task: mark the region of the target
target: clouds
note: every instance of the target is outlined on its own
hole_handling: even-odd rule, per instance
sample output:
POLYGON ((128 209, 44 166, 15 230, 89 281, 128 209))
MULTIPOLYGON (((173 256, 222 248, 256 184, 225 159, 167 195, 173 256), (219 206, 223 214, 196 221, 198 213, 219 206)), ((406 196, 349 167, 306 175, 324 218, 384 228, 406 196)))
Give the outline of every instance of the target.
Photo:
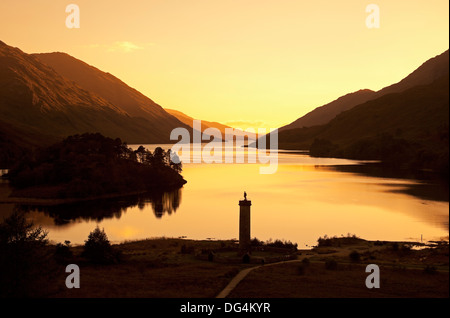
POLYGON ((130 53, 146 49, 150 47, 156 45, 153 43, 142 43, 137 44, 129 41, 117 41, 109 44, 91 44, 86 46, 89 48, 98 48, 102 49, 107 52, 130 53))
POLYGON ((266 122, 262 121, 254 120, 234 120, 232 121, 228 121, 224 123, 226 125, 237 128, 245 129, 252 128, 256 129, 259 128, 271 128, 273 127, 268 127, 266 122))
POLYGON ((107 50, 111 52, 113 52, 117 51, 127 53, 135 51, 144 49, 144 47, 138 45, 128 41, 117 41, 112 44, 112 46, 111 44, 107 50))

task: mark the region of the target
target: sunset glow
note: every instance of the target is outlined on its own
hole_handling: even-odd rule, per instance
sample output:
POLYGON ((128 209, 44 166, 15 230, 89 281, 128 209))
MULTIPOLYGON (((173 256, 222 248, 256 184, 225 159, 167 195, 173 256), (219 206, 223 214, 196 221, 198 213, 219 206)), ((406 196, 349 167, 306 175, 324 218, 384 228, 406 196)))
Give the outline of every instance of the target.
POLYGON ((52 0, 28 1, 3 0, 0 4, 0 37, 6 44, 20 48, 27 53, 62 51, 114 75, 152 99, 163 107, 179 110, 193 117, 246 128, 245 126, 275 128, 284 125, 314 109, 350 92, 365 88, 377 90, 401 80, 429 58, 445 51, 449 47, 448 14, 449 4, 446 0, 420 1, 375 1, 380 9, 380 28, 370 29, 364 24, 368 14, 365 9, 370 2, 357 0, 336 1, 264 0, 221 0, 97 1, 77 0, 73 2, 80 7, 80 29, 68 29, 65 24, 67 14, 65 9, 69 2, 52 0))

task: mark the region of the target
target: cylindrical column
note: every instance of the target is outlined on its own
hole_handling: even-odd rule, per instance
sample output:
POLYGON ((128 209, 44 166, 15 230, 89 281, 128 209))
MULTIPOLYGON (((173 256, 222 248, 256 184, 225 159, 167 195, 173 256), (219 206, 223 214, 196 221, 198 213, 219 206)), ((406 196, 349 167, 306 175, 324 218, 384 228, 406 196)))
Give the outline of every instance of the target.
POLYGON ((251 200, 239 200, 240 211, 239 234, 239 245, 241 252, 249 252, 250 250, 251 239, 250 236, 250 212, 251 200))

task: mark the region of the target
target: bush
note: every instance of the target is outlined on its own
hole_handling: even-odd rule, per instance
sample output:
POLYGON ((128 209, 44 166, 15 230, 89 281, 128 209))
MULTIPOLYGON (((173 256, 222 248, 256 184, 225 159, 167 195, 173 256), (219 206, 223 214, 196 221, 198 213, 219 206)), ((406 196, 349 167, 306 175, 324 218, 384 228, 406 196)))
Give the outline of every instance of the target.
POLYGON ((306 272, 307 266, 306 266, 302 263, 303 264, 299 265, 297 271, 298 269, 298 274, 301 276, 305 274, 306 272))
POLYGON ((243 254, 242 261, 244 264, 249 264, 250 262, 250 256, 247 252, 244 256, 243 254))
POLYGON ((57 244, 55 248, 54 255, 57 261, 62 262, 67 262, 67 260, 73 257, 73 254, 71 250, 70 249, 70 241, 65 240, 64 244, 60 243, 57 244))
POLYGON ((338 266, 337 260, 336 262, 334 259, 330 259, 325 261, 325 268, 328 270, 337 270, 338 266))
POLYGON ((310 261, 309 258, 304 258, 302 261, 302 265, 309 266, 310 265, 310 261))
POLYGON ((428 265, 424 268, 424 273, 427 274, 436 274, 437 270, 436 267, 428 265))
POLYGON ((360 252, 359 254, 357 251, 352 251, 349 255, 350 258, 352 262, 359 262, 361 258, 360 252))
POLYGON ((194 246, 188 246, 185 244, 183 244, 180 249, 180 253, 183 254, 192 254, 196 251, 195 250, 194 246))
POLYGON ((298 274, 300 275, 304 275, 309 267, 310 265, 310 260, 308 258, 304 258, 301 262, 300 266, 298 268, 298 274))
POLYGON ((51 255, 48 251, 47 244, 48 244, 47 233, 40 227, 34 228, 33 222, 27 222, 23 213, 16 211, 0 225, 0 297, 41 297, 46 291, 47 283, 55 278, 53 264, 51 260, 51 255))
POLYGON ((252 239, 250 243, 252 245, 250 246, 257 247, 265 245, 263 244, 265 243, 259 240, 256 237, 252 239))
POLYGON ((83 256, 90 260, 92 263, 106 264, 118 262, 120 254, 114 251, 109 241, 105 232, 98 227, 89 234, 88 238, 85 242, 83 256))

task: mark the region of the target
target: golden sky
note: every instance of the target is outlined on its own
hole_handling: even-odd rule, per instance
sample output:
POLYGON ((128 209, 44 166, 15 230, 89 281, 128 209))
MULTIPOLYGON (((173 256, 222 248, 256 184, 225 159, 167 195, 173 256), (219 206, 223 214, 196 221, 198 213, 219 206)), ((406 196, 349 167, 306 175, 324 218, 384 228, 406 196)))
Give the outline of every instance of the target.
POLYGON ((195 118, 237 125, 244 129, 248 126, 274 128, 291 122, 310 111, 347 93, 366 88, 377 90, 401 80, 428 59, 449 49, 449 4, 447 0, 342 0, 338 1, 268 0, 52 0, 0 0, 0 40, 27 53, 62 51, 116 76, 166 108, 177 109, 195 118), (66 6, 72 3, 80 7, 80 29, 66 28, 66 6), (380 12, 380 28, 366 27, 366 6, 372 3, 378 5, 380 12))

